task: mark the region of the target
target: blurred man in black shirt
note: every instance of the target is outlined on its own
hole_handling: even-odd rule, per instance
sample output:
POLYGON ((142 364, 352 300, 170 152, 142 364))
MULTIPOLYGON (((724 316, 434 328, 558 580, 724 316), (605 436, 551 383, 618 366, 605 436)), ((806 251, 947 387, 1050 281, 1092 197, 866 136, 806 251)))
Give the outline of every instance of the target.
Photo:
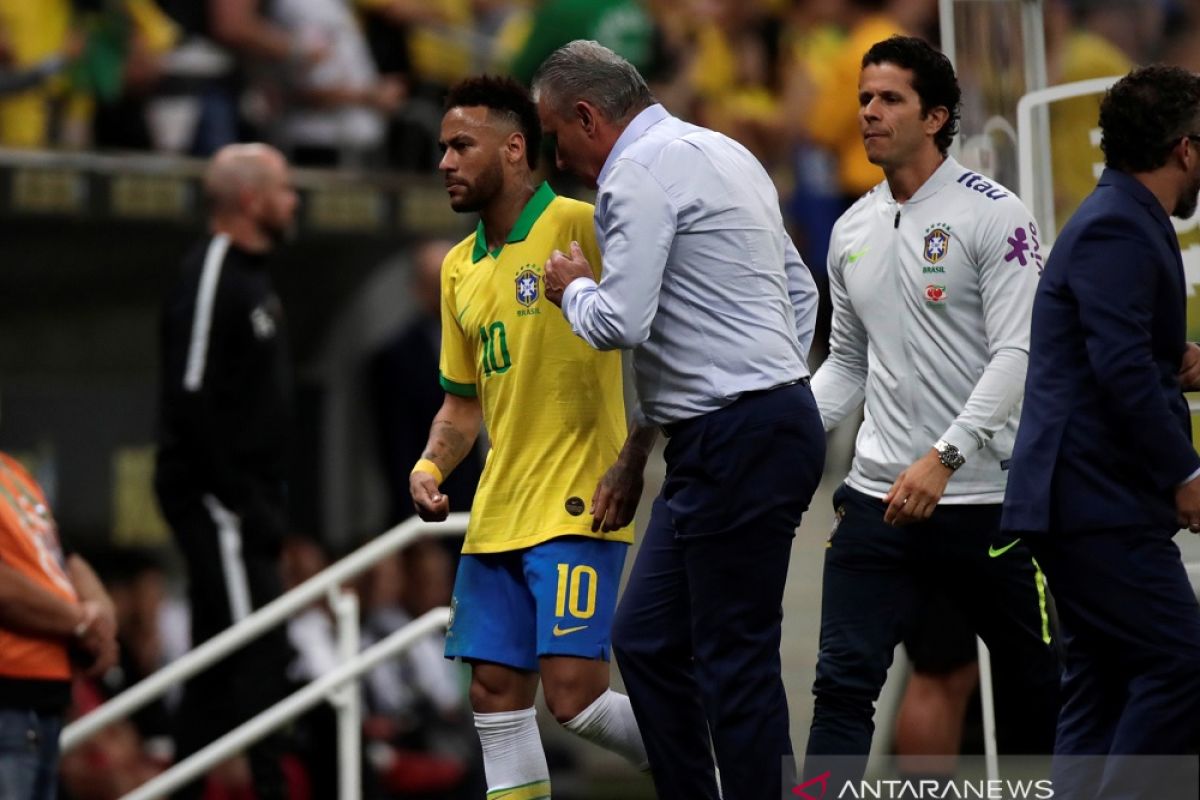
MULTIPOLYGON (((226 146, 212 158, 203 184, 210 204, 210 234, 187 257, 166 302, 162 320, 162 371, 160 437, 155 483, 159 501, 187 563, 193 646, 202 643, 280 595, 279 554, 285 531, 285 481, 292 414, 292 386, 282 310, 267 269, 269 257, 292 225, 297 203, 283 155, 259 143, 226 146)), ((184 758, 280 698, 289 651, 284 630, 278 627, 193 679, 186 688, 178 719, 178 757, 184 758)), ((257 796, 263 800, 286 796, 275 743, 269 740, 249 752, 257 796)), ((201 786, 190 787, 198 798, 201 786)))

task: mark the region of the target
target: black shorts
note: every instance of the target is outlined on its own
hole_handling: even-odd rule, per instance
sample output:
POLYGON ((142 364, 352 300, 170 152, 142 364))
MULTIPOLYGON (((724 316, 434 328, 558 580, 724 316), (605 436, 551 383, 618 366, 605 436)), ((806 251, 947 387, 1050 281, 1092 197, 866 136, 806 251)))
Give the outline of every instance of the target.
POLYGON ((977 660, 977 642, 974 630, 962 608, 955 604, 947 592, 935 587, 930 587, 918 597, 916 611, 909 629, 903 637, 903 643, 914 670, 921 674, 940 675, 947 674, 977 660))

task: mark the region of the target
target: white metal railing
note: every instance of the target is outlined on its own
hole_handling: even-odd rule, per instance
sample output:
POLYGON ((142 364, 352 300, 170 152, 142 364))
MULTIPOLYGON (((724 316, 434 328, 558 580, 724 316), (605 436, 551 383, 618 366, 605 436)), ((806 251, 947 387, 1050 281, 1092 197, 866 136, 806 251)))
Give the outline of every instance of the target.
POLYGON ((1034 127, 1035 114, 1039 109, 1044 112, 1048 105, 1059 101, 1102 93, 1122 76, 1111 76, 1062 84, 1027 93, 1019 100, 1017 110, 1019 144, 1018 149, 1019 174, 1018 193, 1037 221, 1041 230, 1040 241, 1045 254, 1052 245, 1057 233, 1057 223, 1053 201, 1053 192, 1044 188, 1050 185, 1052 176, 1048 162, 1039 163, 1037 152, 1048 147, 1049 127, 1034 127), (1039 168, 1042 174, 1039 182, 1039 168))
MULTIPOLYGON (((64 728, 59 744, 65 754, 113 723, 125 718, 206 668, 327 594, 337 623, 339 655, 343 661, 350 660, 170 770, 145 786, 165 786, 167 778, 187 765, 189 777, 171 779, 167 792, 298 714, 329 694, 338 712, 340 786, 344 800, 354 800, 359 796, 358 777, 361 730, 357 695, 353 678, 406 646, 403 636, 416 622, 358 655, 358 607, 353 593, 341 591, 340 586, 419 537, 460 535, 466 530, 469 514, 453 513, 442 523, 426 523, 415 517, 401 523, 180 658, 64 728)), ((430 615, 449 611, 441 608, 422 617, 428 633, 436 627, 430 615)), ((140 790, 131 797, 151 797, 160 795, 142 794, 140 790)))
MULTIPOLYGON (((424 636, 449 624, 451 613, 447 606, 430 611, 353 658, 240 726, 125 796, 122 800, 152 800, 163 796, 191 781, 222 761, 257 741, 339 690, 353 690, 360 675, 411 646, 424 636)), ((359 794, 347 796, 340 778, 339 800, 357 800, 359 794)), ((357 760, 351 765, 339 764, 343 775, 348 768, 357 774, 359 765, 357 760)), ((339 744, 339 755, 343 752, 339 744)))

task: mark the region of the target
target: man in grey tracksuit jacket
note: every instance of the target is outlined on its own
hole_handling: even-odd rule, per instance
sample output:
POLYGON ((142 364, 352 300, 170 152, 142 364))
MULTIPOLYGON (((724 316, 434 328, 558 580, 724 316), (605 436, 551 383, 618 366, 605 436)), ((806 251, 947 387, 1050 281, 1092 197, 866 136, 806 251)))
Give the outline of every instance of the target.
MULTIPOLYGON (((838 520, 826 550, 820 649, 806 775, 823 773, 822 755, 865 756, 871 748, 873 709, 897 643, 912 631, 920 605, 932 589, 946 593, 989 647, 1004 683, 1019 692, 1027 717, 1002 728, 1014 736, 1001 749, 1048 753, 1053 740, 1058 678, 1042 579, 1024 543, 1001 540, 999 519, 1027 364, 1030 310, 1042 260, 1036 227, 1026 207, 1008 190, 947 156, 960 96, 950 63, 921 40, 895 37, 874 46, 865 56, 859 94, 860 122, 869 159, 883 167, 887 179, 862 197, 836 222, 829 247, 829 273, 833 310, 830 354, 811 383, 826 429, 834 427, 865 401, 865 419, 858 433, 851 472, 834 497, 838 520)), ((856 778, 863 762, 852 760, 838 775, 856 778)))

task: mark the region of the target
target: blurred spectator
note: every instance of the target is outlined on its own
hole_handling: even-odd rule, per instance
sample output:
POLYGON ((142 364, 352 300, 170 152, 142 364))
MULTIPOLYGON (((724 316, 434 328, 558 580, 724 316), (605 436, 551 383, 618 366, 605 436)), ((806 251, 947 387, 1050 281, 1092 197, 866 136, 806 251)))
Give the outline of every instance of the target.
POLYGON ((241 127, 239 104, 246 67, 263 63, 304 68, 318 64, 328 55, 328 44, 322 40, 308 40, 292 34, 271 22, 265 13, 266 0, 159 0, 162 6, 189 36, 180 53, 168 63, 168 74, 175 77, 173 88, 180 98, 190 98, 190 102, 178 103, 163 112, 175 118, 171 124, 192 131, 175 131, 169 138, 174 143, 189 141, 193 155, 209 156, 224 145, 238 141, 241 127))
MULTIPOLYGON (((401 796, 437 791, 447 792, 449 797, 475 798, 486 793, 480 756, 466 699, 466 684, 461 666, 443 658, 444 636, 438 632, 422 639, 398 658, 386 661, 367 674, 363 682, 368 756, 384 789, 401 796)), ((361 579, 364 649, 394 633, 430 609, 449 605, 454 569, 452 557, 436 541, 424 540, 412 544, 396 557, 385 559, 361 579)))
POLYGON ((0 25, 0 96, 14 94, 40 87, 52 78, 65 70, 82 52, 84 41, 78 34, 68 36, 61 51, 50 55, 31 65, 17 67, 14 49, 1 22, 0 25))
POLYGON ((99 677, 113 667, 117 660, 116 621, 112 602, 89 565, 75 553, 64 559, 55 522, 41 488, 16 460, 0 452, 0 797, 27 800, 53 800, 57 795, 59 740, 65 711, 71 699, 72 673, 81 672, 88 677, 99 677))
POLYGON ((778 55, 780 19, 768 10, 763 0, 692 0, 692 28, 688 36, 690 52, 682 58, 682 67, 691 96, 683 110, 698 123, 718 130, 738 140, 762 160, 769 160, 777 138, 762 124, 774 118, 778 107, 778 55))
MULTIPOLYGON (((812 141, 808 135, 809 124, 806 114, 796 111, 812 107, 816 87, 831 85, 835 80, 833 73, 838 67, 837 57, 845 46, 845 33, 840 24, 846 0, 821 0, 817 2, 794 2, 785 22, 781 52, 781 98, 773 126, 776 140, 788 149, 785 155, 791 168, 791 187, 781 192, 785 197, 784 207, 797 248, 819 281, 824 282, 827 243, 830 229, 845 207, 841 183, 838 178, 838 162, 833 150, 812 141)), ((828 336, 828 293, 824 291, 814 343, 823 348, 828 336)))
POLYGON ((425 0, 356 0, 364 16, 366 35, 377 66, 381 73, 403 76, 411 95, 410 100, 393 120, 388 137, 388 161, 391 166, 422 172, 432 170, 441 158, 436 146, 442 113, 441 103, 448 85, 472 70, 495 69, 507 64, 516 46, 511 42, 516 35, 523 41, 527 28, 520 24, 524 16, 516 13, 512 0, 452 0, 448 2, 430 3, 425 0))
POLYGON ((1194 72, 1200 72, 1200 5, 1193 2, 1169 4, 1165 24, 1166 37, 1163 44, 1163 62, 1179 66, 1194 72))
MULTIPOLYGON (((5 40, 5 68, 19 74, 55 66, 55 59, 61 60, 79 47, 70 43, 69 36, 72 14, 70 0, 0 0, 0 34, 5 40)), ((17 93, 0 97, 0 146, 29 148, 46 146, 53 140, 51 123, 56 105, 62 100, 65 82, 42 80, 17 93)))
MULTIPOLYGON (((120 654, 119 669, 112 671, 95 687, 103 700, 113 697, 161 669, 170 660, 165 650, 160 622, 166 600, 167 576, 160 554, 148 549, 124 548, 97 555, 95 564, 113 601, 119 633, 120 654)), ((148 756, 166 764, 171 762, 174 752, 167 698, 159 698, 138 710, 130 718, 145 745, 148 756)))
MULTIPOLYGON (((408 42, 418 85, 415 91, 439 106, 446 89, 471 71, 475 60, 474 43, 470 35, 473 28, 474 12, 472 0, 440 0, 436 3, 424 3, 420 0, 409 0, 405 5, 412 7, 414 3, 427 5, 424 14, 436 13, 438 18, 415 20, 408 27, 408 42)), ((392 8, 399 8, 402 4, 393 4, 392 8)))
MULTIPOLYGON (((440 318, 441 301, 440 280, 442 261, 455 243, 434 238, 413 247, 412 294, 417 306, 412 321, 373 355, 370 366, 371 391, 379 457, 387 484, 389 503, 389 524, 395 524, 413 515, 414 510, 409 487, 409 475, 412 465, 420 458, 428 437, 428 423, 441 407, 444 393, 438 379, 441 341, 440 318)), ((444 485, 453 511, 469 511, 483 466, 478 446, 451 474, 444 485)))
POLYGON ((1068 0, 1077 28, 1087 31, 1116 47, 1132 64, 1142 64, 1157 60, 1160 56, 1164 39, 1167 1, 1159 0, 1068 0))
POLYGON ((512 75, 527 85, 541 62, 560 46, 576 39, 595 40, 615 51, 641 70, 649 65, 652 52, 653 26, 651 18, 637 0, 542 0, 534 8, 533 24, 525 44, 515 58, 511 68, 512 75))
MULTIPOLYGON (((295 657, 288 667, 287 676, 291 687, 299 688, 340 666, 335 625, 326 602, 323 598, 296 615, 287 623, 286 629, 295 657)), ((337 797, 338 754, 336 716, 328 703, 321 703, 295 721, 292 732, 292 746, 304 770, 314 798, 337 797)), ((329 558, 323 547, 313 539, 300 536, 290 536, 285 539, 281 555, 281 563, 284 591, 290 591, 329 566, 329 558)))
POLYGON ((792 110, 804 127, 804 132, 811 141, 829 149, 837 157, 839 185, 845 207, 884 179, 882 171, 867 160, 862 146, 858 118, 858 79, 863 55, 875 43, 896 34, 915 34, 921 31, 936 8, 936 3, 931 0, 844 0, 840 23, 847 33, 838 53, 832 57, 828 69, 812 75, 813 83, 811 102, 807 107, 792 110))
POLYGON ((322 44, 328 54, 317 66, 297 65, 288 70, 285 79, 288 89, 280 131, 283 145, 290 151, 294 163, 305 166, 361 165, 380 153, 389 119, 403 104, 407 88, 402 74, 380 76, 360 27, 346 0, 274 0, 272 16, 299 41, 322 44))
POLYGON ((826 269, 829 236, 834 222, 856 199, 884 179, 882 171, 867 160, 861 144, 858 114, 858 80, 862 57, 872 45, 892 35, 924 30, 936 11, 936 0, 822 0, 813 3, 795 2, 788 23, 787 49, 783 50, 782 101, 774 121, 764 121, 780 141, 791 144, 788 154, 793 180, 793 188, 784 203, 797 247, 822 291, 812 349, 820 354, 828 345, 830 311, 826 269))
MULTIPOLYGON (((163 309, 160 435, 155 484, 160 505, 186 561, 193 644, 201 644, 280 595, 279 557, 286 528, 285 505, 293 397, 290 360, 282 309, 268 273, 268 259, 293 224, 297 201, 282 154, 264 145, 247 144, 224 147, 210 162, 203 181, 210 208, 210 234, 186 258, 163 309)), ((182 759, 281 698, 289 649, 284 632, 275 628, 195 677, 187 684, 178 720, 178 753, 182 759)), ((259 800, 285 797, 277 737, 269 737, 249 750, 259 800)), ((188 790, 196 797, 202 787, 193 784, 188 790)))
POLYGON ((296 63, 312 65, 319 63, 327 54, 328 44, 319 40, 310 40, 284 30, 272 23, 266 13, 268 4, 259 0, 201 0, 206 6, 209 29, 216 40, 242 56, 256 58, 276 63, 296 63))
MULTIPOLYGON (((387 637, 427 611, 450 604, 454 565, 447 553, 433 541, 423 540, 407 547, 398 557, 384 559, 365 577, 363 597, 364 648, 387 637)), ((464 717, 465 699, 461 666, 444 659, 440 633, 420 642, 401 659, 384 663, 369 673, 366 688, 372 714, 387 716, 398 729, 418 727, 421 714, 429 709, 446 718, 457 719, 464 717)))
MULTIPOLYGON (((369 673, 364 683, 367 747, 365 754, 374 768, 364 784, 401 796, 453 790, 464 782, 474 732, 463 710, 465 697, 457 666, 442 658, 443 635, 437 632, 369 673)), ((404 556, 413 565, 401 572, 399 556, 384 559, 362 578, 362 650, 411 622, 414 616, 399 601, 407 592, 430 598, 439 606, 448 604, 452 565, 447 554, 435 542, 413 544, 404 556)), ((294 685, 308 684, 340 666, 335 622, 324 599, 293 618, 286 627, 297 656, 288 672, 294 685)), ((315 798, 337 796, 336 718, 331 708, 323 703, 296 722, 294 733, 296 752, 305 769, 315 798)), ((288 537, 282 558, 285 586, 289 591, 328 567, 328 555, 316 541, 301 537, 288 537)))
MULTIPOLYGON (((1153 18, 1157 15, 1136 0, 1046 0, 1044 11, 1048 82, 1053 85, 1103 77, 1125 75, 1148 49, 1143 37, 1144 18, 1153 18), (1119 31, 1121 44, 1109 36, 1119 31)), ((1060 228, 1095 186, 1103 156, 1091 132, 1098 129, 1099 109, 1102 93, 1055 102, 1050 105, 1051 152, 1056 222, 1060 228)))
MULTIPOLYGON (((123 549, 97 554, 94 563, 114 602, 121 656, 117 668, 107 672, 102 681, 77 681, 74 688, 74 716, 83 716, 182 655, 188 649, 186 607, 166 596, 167 578, 160 555, 150 550, 123 549)), ((116 800, 171 765, 174 751, 170 714, 178 704, 176 691, 141 708, 128 719, 115 722, 64 757, 60 773, 66 795, 74 800, 116 800)))
POLYGON ((73 133, 72 146, 146 150, 153 146, 146 118, 146 100, 161 78, 162 57, 174 47, 179 37, 178 27, 150 0, 76 0, 77 23, 87 36, 86 47, 70 73, 73 92, 78 96, 79 118, 91 121, 73 133))
MULTIPOLYGON (((407 95, 411 95, 416 82, 413 62, 408 40, 411 26, 441 19, 440 6, 412 0, 357 0, 364 35, 376 68, 380 74, 394 76, 402 81, 407 95)), ((386 158, 389 166, 425 171, 432 156, 430 143, 436 137, 430 124, 409 123, 406 119, 422 104, 407 102, 399 114, 394 115, 386 133, 386 158)))
MULTIPOLYGON (((295 657, 289 667, 289 676, 296 683, 309 682, 338 666, 337 648, 333 622, 323 598, 293 617, 288 624, 288 634, 295 652, 295 657)), ((287 536, 282 547, 280 561, 284 592, 291 591, 329 566, 329 558, 323 547, 313 539, 302 536, 287 536)))
POLYGON ((472 0, 476 30, 492 42, 492 48, 487 63, 478 63, 480 69, 509 64, 527 37, 533 22, 528 11, 528 0, 472 0))
MULTIPOLYGON (((149 756, 135 724, 130 720, 119 720, 109 725, 90 739, 63 757, 59 773, 64 796, 73 800, 117 800, 161 772, 166 764, 149 756)), ((88 681, 77 681, 74 686, 73 716, 81 716, 95 710, 106 698, 95 683, 88 681)))

